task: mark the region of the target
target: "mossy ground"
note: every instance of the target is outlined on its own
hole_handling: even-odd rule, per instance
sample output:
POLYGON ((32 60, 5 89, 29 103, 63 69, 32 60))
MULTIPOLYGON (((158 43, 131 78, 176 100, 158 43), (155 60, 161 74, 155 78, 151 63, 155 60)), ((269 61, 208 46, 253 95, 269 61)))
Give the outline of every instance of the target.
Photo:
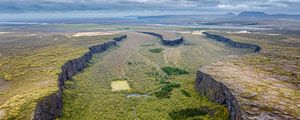
POLYGON ((194 44, 189 46, 167 47, 160 45, 156 38, 142 34, 136 33, 129 33, 127 40, 121 43, 119 47, 114 48, 104 53, 95 55, 89 67, 79 74, 75 76, 73 80, 67 81, 64 93, 64 98, 63 119, 140 119, 154 120, 161 119, 172 119, 172 117, 182 116, 186 119, 218 119, 220 120, 227 119, 229 114, 225 107, 208 101, 205 97, 200 96, 198 92, 194 89, 195 73, 199 66, 210 64, 211 62, 219 60, 228 55, 235 54, 242 54, 243 50, 228 48, 224 45, 206 40, 200 36, 193 36, 186 33, 186 37, 194 44), (127 91, 111 91, 111 81, 122 79, 127 80, 132 89, 127 91), (173 56, 171 55, 165 55, 173 52, 163 52, 154 54, 148 50, 156 48, 162 48, 166 50, 175 49, 181 51, 177 60, 176 64, 166 56, 173 56), (169 75, 160 69, 167 66, 174 68, 179 68, 188 72, 190 74, 186 74, 176 75, 178 74, 169 75), (165 91, 168 97, 159 98, 154 94, 159 91, 165 91), (205 110, 209 114, 192 114, 196 111, 205 110), (131 94, 140 94, 144 97, 126 97, 131 94))

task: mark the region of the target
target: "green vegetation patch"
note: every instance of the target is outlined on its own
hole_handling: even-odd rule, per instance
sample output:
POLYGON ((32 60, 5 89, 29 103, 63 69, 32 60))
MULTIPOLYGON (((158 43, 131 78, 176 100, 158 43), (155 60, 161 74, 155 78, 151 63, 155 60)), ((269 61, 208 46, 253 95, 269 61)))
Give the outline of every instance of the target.
POLYGON ((171 84, 167 84, 162 87, 161 90, 170 92, 175 88, 180 88, 180 84, 178 83, 169 83, 171 84))
POLYGON ((151 46, 155 46, 155 44, 151 43, 153 44, 148 44, 140 45, 143 47, 151 46))
POLYGON ((183 94, 183 95, 187 97, 191 97, 191 94, 187 92, 187 91, 182 89, 182 90, 179 91, 183 94))
POLYGON ((189 74, 189 72, 185 70, 179 68, 169 67, 163 67, 162 70, 168 75, 176 75, 189 74))
POLYGON ((162 87, 158 90, 154 92, 154 95, 159 98, 170 98, 171 92, 172 92, 174 88, 180 88, 181 86, 178 82, 174 82, 170 81, 170 79, 166 74, 165 76, 161 75, 156 71, 147 73, 148 75, 153 77, 158 81, 161 86, 162 87))
POLYGON ((174 120, 181 120, 194 117, 198 117, 200 117, 196 119, 201 119, 201 117, 198 116, 207 116, 205 115, 213 116, 215 111, 210 109, 208 108, 210 107, 202 107, 200 108, 189 108, 178 111, 174 111, 169 113, 169 116, 174 120))
POLYGON ((174 88, 180 88, 181 86, 179 83, 175 82, 171 82, 167 81, 167 78, 163 78, 159 80, 159 82, 162 86, 158 91, 154 92, 154 95, 159 98, 170 98, 171 92, 172 92, 174 88))
POLYGON ((161 48, 156 48, 148 50, 153 53, 160 53, 165 49, 161 48))
POLYGON ((170 98, 171 93, 167 91, 161 90, 157 91, 153 94, 158 98, 170 98))
POLYGON ((161 83, 163 82, 159 82, 164 85, 158 90, 159 91, 154 92, 154 95, 158 98, 170 98, 171 93, 174 89, 175 88, 179 88, 182 86, 178 83, 165 82, 161 83))

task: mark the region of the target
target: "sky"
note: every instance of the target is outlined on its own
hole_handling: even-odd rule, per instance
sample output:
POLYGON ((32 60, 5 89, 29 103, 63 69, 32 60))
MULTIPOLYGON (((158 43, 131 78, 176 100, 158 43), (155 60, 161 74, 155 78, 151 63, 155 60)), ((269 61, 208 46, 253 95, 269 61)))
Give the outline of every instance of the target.
POLYGON ((205 14, 224 13, 231 12, 238 13, 242 11, 259 11, 266 12, 272 14, 278 13, 293 14, 300 14, 300 0, 0 0, 0 14, 4 15, 17 14, 31 13, 32 14, 40 14, 45 12, 50 13, 60 13, 75 12, 79 12, 84 14, 87 11, 93 11, 95 13, 105 13, 109 11, 108 13, 131 13, 128 15, 141 14, 153 15, 160 14, 205 14))

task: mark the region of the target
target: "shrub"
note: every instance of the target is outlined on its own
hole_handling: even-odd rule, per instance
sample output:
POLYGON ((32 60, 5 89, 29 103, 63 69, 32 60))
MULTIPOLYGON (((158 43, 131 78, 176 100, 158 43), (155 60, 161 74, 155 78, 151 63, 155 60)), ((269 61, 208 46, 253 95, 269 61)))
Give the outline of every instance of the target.
POLYGON ((171 83, 165 80, 167 79, 163 79, 163 78, 159 80, 159 84, 169 84, 171 83))
POLYGON ((155 44, 145 44, 140 46, 143 46, 141 47, 151 46, 155 46, 155 44))
POLYGON ((155 92, 154 91, 154 95, 159 98, 170 98, 170 92, 162 90, 160 90, 155 92))
POLYGON ((126 63, 129 65, 130 65, 134 64, 130 61, 126 63))
POLYGON ((171 93, 174 88, 179 88, 180 86, 180 84, 178 83, 172 83, 168 82, 167 84, 163 86, 160 90, 154 93, 156 97, 161 98, 170 98, 171 93))
POLYGON ((176 75, 189 74, 189 72, 185 70, 179 68, 167 67, 163 67, 162 70, 168 75, 176 75))
POLYGON ((188 91, 181 89, 183 90, 180 90, 183 95, 187 97, 191 97, 191 94, 187 92, 188 91))
POLYGON ((159 48, 156 48, 148 50, 153 53, 159 53, 163 51, 165 49, 159 48))
POLYGON ((164 91, 171 92, 173 89, 174 88, 168 85, 170 84, 163 86, 161 89, 164 91))
POLYGON ((186 119, 190 117, 201 116, 210 115, 214 114, 214 111, 210 109, 207 107, 202 107, 200 108, 189 108, 178 111, 174 111, 170 113, 169 114, 170 117, 174 120, 181 120, 186 119))

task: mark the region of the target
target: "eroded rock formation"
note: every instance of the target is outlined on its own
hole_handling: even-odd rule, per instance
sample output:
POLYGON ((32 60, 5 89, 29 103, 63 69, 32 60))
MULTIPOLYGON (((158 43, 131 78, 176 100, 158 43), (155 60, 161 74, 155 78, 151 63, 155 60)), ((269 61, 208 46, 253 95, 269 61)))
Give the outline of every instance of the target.
POLYGON ((83 70, 87 65, 88 61, 92 59, 93 54, 102 52, 113 46, 117 46, 117 42, 121 41, 126 38, 127 38, 127 35, 122 35, 122 36, 114 38, 112 38, 114 39, 103 44, 93 46, 89 48, 89 51, 79 58, 67 61, 61 68, 61 72, 58 76, 58 86, 59 90, 55 93, 51 94, 51 95, 46 97, 37 103, 37 104, 34 116, 34 120, 52 120, 58 118, 62 116, 62 111, 63 103, 62 94, 64 87, 64 81, 70 79, 79 72, 83 70))
POLYGON ((237 120, 241 119, 248 120, 298 120, 300 117, 299 111, 300 105, 299 97, 300 93, 297 88, 289 83, 284 82, 277 79, 267 74, 261 73, 256 71, 250 66, 238 66, 231 58, 231 61, 220 61, 211 65, 203 67, 197 73, 196 81, 195 86, 198 91, 203 95, 207 96, 211 100, 217 102, 226 106, 230 114, 230 120, 237 120))
MULTIPOLYGON (((195 87, 202 95, 207 96, 211 100, 225 105, 229 111, 231 120, 238 120, 242 119, 247 120, 296 120, 300 118, 299 105, 300 105, 299 98, 300 93, 297 87, 292 84, 282 81, 273 76, 257 71, 250 65, 244 64, 240 61, 236 59, 231 59, 227 61, 220 61, 211 65, 203 67, 199 70, 197 72, 195 87)), ((260 46, 252 44, 237 42, 219 35, 216 35, 205 32, 204 35, 211 39, 225 43, 232 47, 250 49, 254 52, 258 52, 261 48, 260 46)))
POLYGON ((207 32, 203 32, 203 34, 207 36, 208 38, 221 42, 228 44, 231 47, 238 48, 242 48, 251 49, 255 52, 257 52, 261 50, 261 47, 257 45, 253 44, 238 42, 232 40, 228 38, 218 35, 212 34, 207 32))
POLYGON ((179 37, 180 38, 171 39, 167 39, 163 37, 163 35, 157 33, 149 32, 139 32, 141 33, 148 34, 156 37, 159 38, 162 44, 168 46, 174 46, 182 44, 184 41, 184 40, 183 36, 179 37))
MULTIPOLYGON (((210 75, 198 70, 197 73, 195 85, 195 88, 199 91, 201 95, 206 96, 212 101, 222 104, 226 106, 230 114, 230 120, 242 120, 243 118, 243 113, 237 100, 234 94, 226 85, 219 81, 215 79, 210 75)), ((228 38, 223 37, 223 36, 212 34, 207 32, 203 32, 203 34, 207 36, 210 40, 211 39, 227 44, 231 47, 238 48, 250 49, 254 52, 259 52, 261 49, 261 47, 257 45, 253 44, 238 42, 236 42, 228 38)))
POLYGON ((197 71, 197 73, 195 87, 200 93, 201 95, 206 96, 210 99, 208 100, 214 101, 218 103, 222 104, 226 106, 230 114, 230 120, 242 120, 242 114, 238 103, 235 97, 231 92, 227 86, 226 86, 222 83, 216 80, 209 75, 203 72, 199 71, 197 71))

